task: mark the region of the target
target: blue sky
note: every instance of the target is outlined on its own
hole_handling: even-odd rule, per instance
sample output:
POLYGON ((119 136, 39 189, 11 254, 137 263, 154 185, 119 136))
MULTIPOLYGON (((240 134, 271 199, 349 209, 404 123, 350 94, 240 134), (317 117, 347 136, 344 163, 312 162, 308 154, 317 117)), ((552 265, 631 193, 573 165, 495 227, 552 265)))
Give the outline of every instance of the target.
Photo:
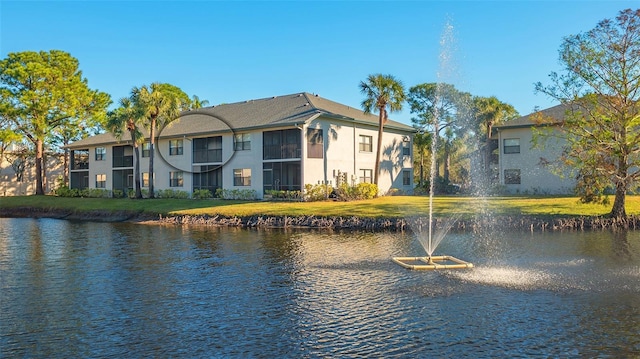
MULTIPOLYGON (((168 82, 215 105, 300 92, 309 92, 357 108, 363 99, 358 87, 359 82, 374 73, 391 74, 401 80, 407 88, 421 83, 441 81, 454 84, 458 89, 479 96, 493 96, 512 105, 524 116, 536 108, 546 108, 557 104, 542 94, 534 94, 534 82, 547 83, 550 72, 562 70, 557 56, 563 37, 592 30, 602 19, 613 18, 624 8, 638 9, 639 1, 470 1, 192 1, 10 1, 0 0, 0 58, 11 52, 60 49, 77 58, 90 87, 109 93, 115 101, 129 94, 133 87, 158 82, 168 82), (447 23, 452 26, 451 37, 445 30, 447 23), (443 62, 441 54, 449 54, 443 62)), ((389 117, 410 125, 411 113, 406 109, 389 117)))

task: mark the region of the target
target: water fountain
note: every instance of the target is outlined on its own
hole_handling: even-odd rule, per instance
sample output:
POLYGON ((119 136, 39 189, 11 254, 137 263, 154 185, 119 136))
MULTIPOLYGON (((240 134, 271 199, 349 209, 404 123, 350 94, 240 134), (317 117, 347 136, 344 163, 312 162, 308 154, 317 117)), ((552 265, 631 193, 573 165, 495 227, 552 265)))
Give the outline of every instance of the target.
POLYGON ((442 50, 440 54, 440 66, 441 70, 438 74, 438 81, 434 109, 433 137, 431 144, 431 159, 429 201, 428 236, 426 242, 421 237, 422 233, 418 233, 418 238, 428 255, 424 257, 393 257, 392 260, 396 263, 408 269, 421 269, 425 270, 442 269, 451 269, 472 268, 473 264, 448 255, 442 255, 434 256, 433 254, 437 246, 445 236, 457 219, 457 216, 446 222, 442 229, 436 232, 434 237, 433 228, 433 199, 435 184, 437 141, 439 132, 438 123, 438 112, 440 99, 439 95, 441 92, 439 89, 441 85, 442 70, 448 66, 451 50, 447 47, 451 42, 453 35, 453 26, 447 21, 440 43, 442 50))

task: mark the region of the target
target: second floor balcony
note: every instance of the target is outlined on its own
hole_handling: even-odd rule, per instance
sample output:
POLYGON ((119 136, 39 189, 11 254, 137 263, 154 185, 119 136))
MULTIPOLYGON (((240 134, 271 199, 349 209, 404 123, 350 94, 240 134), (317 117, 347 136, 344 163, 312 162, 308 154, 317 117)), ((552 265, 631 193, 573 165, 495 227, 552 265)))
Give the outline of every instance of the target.
POLYGON ((301 149, 299 145, 295 144, 288 144, 284 145, 265 145, 263 149, 263 160, 278 159, 282 159, 301 158, 301 149))

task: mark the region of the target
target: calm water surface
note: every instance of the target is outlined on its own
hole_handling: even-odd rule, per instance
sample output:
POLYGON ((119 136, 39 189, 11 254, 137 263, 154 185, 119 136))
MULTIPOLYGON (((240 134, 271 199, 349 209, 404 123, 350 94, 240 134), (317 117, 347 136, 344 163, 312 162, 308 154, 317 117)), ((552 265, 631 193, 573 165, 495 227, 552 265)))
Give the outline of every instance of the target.
POLYGON ((121 223, 90 223, 43 219, 0 219, 0 358, 37 358, 185 358, 240 357, 244 358, 455 357, 640 357, 640 232, 501 233, 449 233, 434 254, 448 254, 473 262, 476 268, 435 272, 406 270, 390 261, 392 256, 423 256, 425 252, 414 235, 394 233, 343 233, 170 227, 121 223))

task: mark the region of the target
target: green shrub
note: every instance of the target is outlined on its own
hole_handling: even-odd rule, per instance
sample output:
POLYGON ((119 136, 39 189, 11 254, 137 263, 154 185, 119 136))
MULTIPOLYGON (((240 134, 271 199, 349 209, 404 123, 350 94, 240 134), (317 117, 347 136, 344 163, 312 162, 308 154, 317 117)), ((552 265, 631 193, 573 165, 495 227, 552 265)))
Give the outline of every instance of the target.
POLYGON ((110 191, 109 191, 105 189, 91 188, 86 188, 88 189, 83 189, 83 197, 92 198, 108 198, 110 195, 110 191))
POLYGON ((304 201, 322 201, 327 199, 333 190, 332 186, 325 184, 305 184, 304 201))
POLYGON ((342 183, 338 189, 336 189, 336 194, 338 198, 345 201, 356 200, 371 199, 376 197, 378 193, 378 186, 374 184, 368 183, 359 183, 354 186, 350 186, 346 183, 342 183))
POLYGON ((61 197, 80 197, 80 191, 77 189, 71 189, 67 186, 59 186, 54 192, 55 195, 61 197))
POLYGON ((231 200, 254 200, 258 198, 257 192, 252 189, 226 189, 218 188, 216 191, 216 196, 222 199, 231 200))
POLYGON ((210 190, 206 189, 195 189, 192 194, 192 198, 195 199, 205 199, 212 198, 212 194, 210 190))
POLYGON ((165 190, 161 190, 157 191, 156 196, 158 198, 168 198, 181 199, 185 199, 189 198, 189 193, 185 191, 179 190, 167 189, 163 189, 165 190))
POLYGON ((271 196, 273 200, 295 201, 299 201, 302 199, 302 195, 301 191, 281 190, 266 190, 264 195, 269 195, 271 196))

